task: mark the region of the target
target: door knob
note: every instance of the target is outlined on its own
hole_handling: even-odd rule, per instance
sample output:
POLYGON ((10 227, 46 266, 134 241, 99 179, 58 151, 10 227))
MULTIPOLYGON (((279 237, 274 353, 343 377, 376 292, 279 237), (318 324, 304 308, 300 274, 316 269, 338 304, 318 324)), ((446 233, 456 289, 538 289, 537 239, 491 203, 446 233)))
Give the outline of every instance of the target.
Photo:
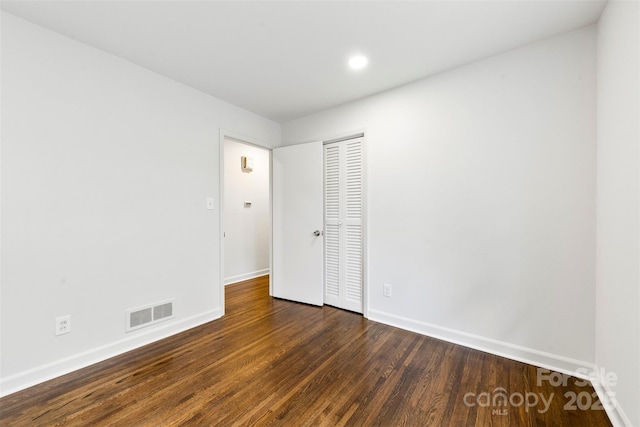
POLYGON ((315 230, 313 233, 315 237, 323 235, 323 231, 315 230))

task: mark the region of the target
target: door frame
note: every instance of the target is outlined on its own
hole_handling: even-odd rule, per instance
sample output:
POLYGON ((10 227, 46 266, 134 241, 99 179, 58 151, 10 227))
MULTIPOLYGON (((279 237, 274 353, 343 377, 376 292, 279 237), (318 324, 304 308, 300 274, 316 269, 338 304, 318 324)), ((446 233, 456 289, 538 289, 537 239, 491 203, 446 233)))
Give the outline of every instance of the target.
MULTIPOLYGON (((273 270, 273 238, 272 234, 273 224, 273 156, 272 151, 274 147, 265 142, 221 127, 219 133, 219 192, 220 196, 219 211, 219 263, 220 267, 219 278, 221 309, 221 316, 225 315, 224 257, 224 142, 225 138, 230 138, 246 144, 269 150, 269 166, 270 170, 269 177, 269 265, 270 275, 273 270)), ((363 318, 369 318, 369 267, 368 256, 369 252, 368 189, 369 164, 368 159, 368 139, 369 133, 367 128, 357 128, 351 130, 327 135, 313 140, 323 140, 323 145, 334 142, 359 137, 363 138, 362 147, 363 181, 363 240, 362 245, 363 267, 363 318)), ((269 295, 273 295, 272 280, 269 280, 269 295)))
MULTIPOLYGON (((224 203, 225 199, 224 194, 224 177, 225 173, 224 160, 224 141, 228 138, 243 144, 267 150, 269 153, 269 267, 270 275, 273 268, 272 263, 272 181, 272 146, 263 141, 243 135, 239 133, 225 129, 220 128, 219 133, 219 192, 220 196, 219 211, 219 279, 220 289, 221 315, 225 316, 225 295, 224 272, 225 225, 224 218, 224 203)), ((272 282, 270 279, 269 284, 269 294, 272 295, 272 282)))

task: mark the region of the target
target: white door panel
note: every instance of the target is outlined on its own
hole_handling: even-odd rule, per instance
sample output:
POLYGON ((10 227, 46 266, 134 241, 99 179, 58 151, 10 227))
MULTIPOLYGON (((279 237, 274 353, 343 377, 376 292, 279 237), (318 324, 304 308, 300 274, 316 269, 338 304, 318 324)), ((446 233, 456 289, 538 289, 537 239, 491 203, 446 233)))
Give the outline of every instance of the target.
POLYGON ((323 231, 323 166, 322 141, 273 149, 273 185, 272 189, 273 211, 273 240, 272 265, 273 296, 281 298, 314 305, 323 305, 323 236, 314 236, 314 231, 323 231))
POLYGON ((325 183, 324 187, 325 209, 325 249, 324 253, 325 269, 324 303, 337 307, 362 313, 363 309, 363 172, 362 138, 357 138, 328 144, 324 148, 324 163, 325 183))

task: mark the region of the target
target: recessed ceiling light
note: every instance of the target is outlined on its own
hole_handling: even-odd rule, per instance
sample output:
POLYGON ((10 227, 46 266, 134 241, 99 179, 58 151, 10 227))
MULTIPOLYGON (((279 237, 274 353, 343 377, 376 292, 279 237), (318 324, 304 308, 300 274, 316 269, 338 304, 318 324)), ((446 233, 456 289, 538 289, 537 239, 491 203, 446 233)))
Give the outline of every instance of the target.
POLYGON ((365 57, 361 55, 356 55, 358 56, 354 56, 349 59, 349 65, 351 69, 358 70, 364 68, 368 63, 368 59, 365 57))

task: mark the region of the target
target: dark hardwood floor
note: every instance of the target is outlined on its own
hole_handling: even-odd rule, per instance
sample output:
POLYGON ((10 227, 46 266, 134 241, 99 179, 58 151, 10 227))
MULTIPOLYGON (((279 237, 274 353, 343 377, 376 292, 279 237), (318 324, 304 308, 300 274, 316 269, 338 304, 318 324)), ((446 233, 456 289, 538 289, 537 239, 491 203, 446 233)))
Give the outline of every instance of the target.
POLYGON ((366 320, 360 315, 326 306, 321 309, 268 297, 268 280, 267 276, 226 287, 227 315, 223 318, 133 351, 0 399, 0 426, 67 425, 94 426, 98 425, 147 426, 207 425, 364 426, 610 426, 604 410, 565 410, 565 405, 570 402, 564 393, 593 394, 591 386, 578 387, 572 377, 565 386, 553 387, 546 381, 538 385, 535 367, 366 320), (501 388, 511 403, 499 407, 501 388), (520 397, 530 402, 530 407, 522 403, 520 397))

